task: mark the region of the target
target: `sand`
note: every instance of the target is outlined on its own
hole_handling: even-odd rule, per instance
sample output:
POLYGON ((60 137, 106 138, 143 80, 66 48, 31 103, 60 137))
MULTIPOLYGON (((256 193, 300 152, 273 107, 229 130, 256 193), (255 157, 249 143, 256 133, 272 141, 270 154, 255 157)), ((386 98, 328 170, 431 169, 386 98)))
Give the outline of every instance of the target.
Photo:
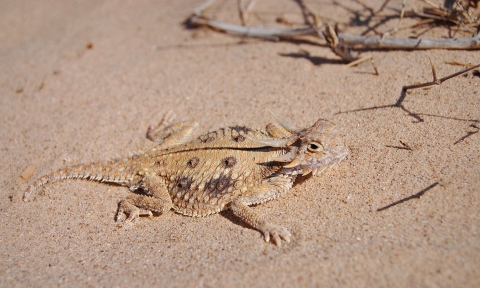
MULTIPOLYGON (((188 30, 181 24, 202 1, 9 1, 1 0, 0 13, 0 181, 0 287, 126 287, 291 287, 480 287, 480 132, 480 81, 478 71, 454 78, 438 86, 410 91, 402 103, 407 110, 420 117, 421 121, 396 106, 346 113, 338 113, 364 108, 393 105, 400 96, 402 86, 431 80, 429 57, 435 65, 440 78, 460 70, 463 66, 449 65, 449 61, 479 64, 479 51, 365 51, 365 55, 373 55, 380 74, 375 76, 369 62, 347 70, 329 49, 304 43, 274 42, 237 38, 206 29, 188 30), (263 126, 273 120, 268 108, 298 126, 312 125, 319 117, 335 122, 351 153, 339 166, 295 185, 284 197, 252 208, 273 223, 287 227, 293 234, 292 242, 281 247, 264 242, 261 233, 243 224, 228 211, 204 218, 192 218, 172 213, 152 218, 140 218, 132 228, 118 228, 114 221, 117 203, 130 193, 127 188, 86 181, 74 180, 48 185, 27 204, 20 199, 29 182, 54 170, 78 163, 107 160, 136 150, 152 148, 154 144, 145 138, 146 127, 157 123, 167 111, 173 110, 179 119, 200 121, 199 133, 229 125, 263 126), (420 195, 381 211, 376 210, 416 194, 420 195)), ((321 14, 348 24, 349 11, 325 0, 321 14)), ((221 20, 239 23, 233 1, 214 9, 221 20)), ((255 11, 279 11, 298 8, 292 0, 283 10, 271 0, 258 2, 255 11)), ((431 35, 446 38, 446 28, 431 35)), ((378 9, 384 1, 371 1, 371 7, 378 9)), ((252 16, 255 26, 261 21, 252 16)))

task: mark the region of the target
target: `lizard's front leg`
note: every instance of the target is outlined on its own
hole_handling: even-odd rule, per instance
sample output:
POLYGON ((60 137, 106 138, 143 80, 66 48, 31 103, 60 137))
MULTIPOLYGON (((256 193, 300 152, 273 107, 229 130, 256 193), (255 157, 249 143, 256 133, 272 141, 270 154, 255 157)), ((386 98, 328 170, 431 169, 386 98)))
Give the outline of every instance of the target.
POLYGON ((263 233, 266 242, 270 242, 270 235, 274 240, 274 241, 277 246, 281 246, 281 238, 285 240, 288 244, 290 241, 291 233, 284 227, 276 225, 269 223, 256 213, 249 207, 241 201, 234 201, 231 205, 231 209, 235 215, 250 225, 263 233))
POLYGON ((243 195, 231 203, 230 204, 230 208, 235 215, 250 225, 263 233, 266 242, 270 242, 270 237, 272 237, 276 245, 281 246, 281 239, 285 240, 287 243, 290 242, 291 234, 286 228, 269 223, 265 220, 247 205, 259 204, 277 198, 291 188, 294 180, 289 178, 279 177, 272 177, 274 178, 265 179, 262 183, 262 185, 243 195))
POLYGON ((142 183, 142 188, 147 191, 147 195, 140 195, 136 194, 128 196, 126 199, 120 202, 116 216, 116 220, 122 224, 131 222, 141 215, 152 215, 152 212, 165 213, 173 207, 173 204, 163 179, 160 177, 152 173, 145 173, 142 183), (124 213, 127 214, 127 218, 123 221, 119 221, 124 213))

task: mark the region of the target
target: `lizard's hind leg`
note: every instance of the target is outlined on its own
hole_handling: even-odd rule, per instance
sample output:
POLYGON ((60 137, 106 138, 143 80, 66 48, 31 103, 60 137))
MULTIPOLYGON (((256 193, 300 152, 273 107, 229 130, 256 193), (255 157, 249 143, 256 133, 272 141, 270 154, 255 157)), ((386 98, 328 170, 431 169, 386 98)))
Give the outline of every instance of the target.
POLYGON ((149 126, 146 136, 149 139, 160 144, 158 148, 163 149, 178 145, 183 144, 188 141, 189 137, 192 133, 198 126, 198 122, 185 121, 174 123, 172 123, 174 118, 173 113, 167 113, 156 127, 149 126))
POLYGON ((126 199, 120 202, 116 216, 116 221, 122 224, 130 223, 141 215, 146 215, 151 216, 153 212, 164 214, 170 210, 173 206, 171 199, 164 182, 163 179, 154 174, 148 173, 143 178, 142 188, 147 192, 147 195, 142 195, 136 194, 128 196, 126 199), (124 221, 120 220, 124 213, 128 216, 124 221))

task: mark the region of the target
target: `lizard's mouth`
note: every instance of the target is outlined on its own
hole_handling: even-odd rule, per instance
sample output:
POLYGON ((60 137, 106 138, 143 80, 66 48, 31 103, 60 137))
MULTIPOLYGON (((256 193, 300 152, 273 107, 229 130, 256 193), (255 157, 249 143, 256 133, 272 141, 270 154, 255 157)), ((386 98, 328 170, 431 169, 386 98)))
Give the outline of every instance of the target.
POLYGON ((331 159, 325 163, 318 168, 308 171, 308 169, 307 168, 304 172, 303 170, 303 175, 307 175, 311 172, 313 176, 322 172, 327 169, 334 167, 336 165, 348 156, 349 152, 350 151, 346 148, 345 148, 340 151, 336 153, 336 155, 332 158, 328 157, 331 159))
MULTIPOLYGON (((318 158, 314 157, 305 158, 304 155, 297 155, 297 158, 293 159, 290 163, 286 163, 283 167, 285 174, 292 175, 300 175, 304 176, 312 173, 313 176, 322 172, 327 169, 332 168, 348 156, 349 151, 346 147, 342 146, 341 149, 336 149, 336 150, 327 152, 323 156, 318 158)), ((290 156, 283 156, 283 158, 287 158, 290 156)))

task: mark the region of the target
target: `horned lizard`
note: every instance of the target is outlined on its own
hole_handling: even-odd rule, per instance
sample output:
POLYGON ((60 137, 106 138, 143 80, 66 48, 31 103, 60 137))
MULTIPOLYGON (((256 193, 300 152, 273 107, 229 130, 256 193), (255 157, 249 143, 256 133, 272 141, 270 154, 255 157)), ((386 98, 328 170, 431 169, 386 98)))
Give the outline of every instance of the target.
POLYGON ((196 217, 202 217, 228 209, 245 222, 263 233, 266 243, 272 238, 279 247, 282 239, 290 243, 291 234, 286 228, 269 223, 256 213, 250 206, 278 198, 292 187, 297 175, 315 174, 338 163, 347 156, 348 150, 336 134, 333 123, 322 119, 317 120, 313 126, 302 129, 297 128, 274 115, 278 124, 271 123, 262 130, 239 126, 227 127, 203 135, 189 142, 188 138, 199 124, 195 122, 181 122, 172 124, 171 117, 165 117, 155 129, 148 127, 147 138, 160 144, 153 149, 130 156, 101 163, 82 164, 59 170, 42 177, 29 186, 24 195, 24 201, 40 187, 50 182, 78 178, 118 184, 129 188, 134 194, 119 202, 116 221, 122 224, 130 223, 141 215, 163 214, 172 209, 181 214, 196 217))

